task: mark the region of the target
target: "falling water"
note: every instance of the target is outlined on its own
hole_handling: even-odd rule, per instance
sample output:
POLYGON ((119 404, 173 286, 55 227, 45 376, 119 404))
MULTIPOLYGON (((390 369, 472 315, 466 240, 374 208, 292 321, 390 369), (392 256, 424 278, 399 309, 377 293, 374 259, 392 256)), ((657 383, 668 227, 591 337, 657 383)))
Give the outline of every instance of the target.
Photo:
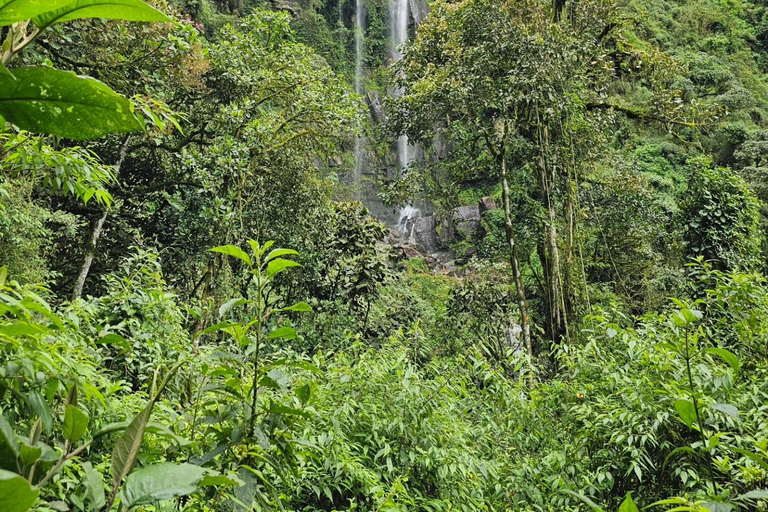
MULTIPOLYGON (((408 29, 410 17, 409 4, 409 0, 390 0, 390 17, 392 44, 392 55, 394 62, 403 58, 399 48, 408 41, 408 29)), ((399 170, 405 169, 411 161, 409 141, 407 135, 401 135, 397 141, 397 153, 399 170)), ((396 90, 392 92, 396 97, 402 94, 403 90, 396 90)))
MULTIPOLYGON (((355 21, 355 90, 357 94, 363 95, 363 86, 362 82, 363 74, 364 46, 364 32, 365 28, 364 19, 364 7, 363 0, 356 0, 355 21)), ((361 176, 364 164, 363 146, 364 142, 362 134, 355 139, 354 153, 355 171, 355 185, 360 195, 361 176)))

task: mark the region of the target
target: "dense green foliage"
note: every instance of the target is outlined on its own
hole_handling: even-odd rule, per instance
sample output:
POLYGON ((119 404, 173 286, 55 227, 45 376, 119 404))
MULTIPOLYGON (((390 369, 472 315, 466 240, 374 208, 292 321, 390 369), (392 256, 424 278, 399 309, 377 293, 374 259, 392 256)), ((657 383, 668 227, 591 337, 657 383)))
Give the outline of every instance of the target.
POLYGON ((410 41, 392 62, 393 3, 378 0, 0 0, 0 327, 0 512, 439 511, 749 511, 768 510, 768 7, 746 0, 412 0, 409 9, 430 15, 408 23, 410 41), (428 254, 406 218, 402 237, 371 216, 354 183, 363 136, 367 179, 379 180, 381 199, 396 206, 427 198, 434 235, 452 255, 428 254), (398 170, 393 147, 403 135, 418 146, 418 157, 398 170), (479 220, 462 218, 457 208, 478 205, 479 220))

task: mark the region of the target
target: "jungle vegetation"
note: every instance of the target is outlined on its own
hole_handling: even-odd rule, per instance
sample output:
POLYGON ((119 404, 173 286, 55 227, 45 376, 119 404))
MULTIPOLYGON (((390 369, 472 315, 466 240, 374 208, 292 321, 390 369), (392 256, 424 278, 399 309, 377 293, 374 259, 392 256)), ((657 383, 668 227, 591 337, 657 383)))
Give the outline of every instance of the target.
POLYGON ((768 511, 768 5, 760 0, 430 0, 427 18, 409 23, 410 39, 393 62, 388 0, 0 0, 0 512, 495 511, 768 511), (395 208, 426 199, 438 220, 488 197, 499 206, 482 212, 479 229, 450 241, 458 268, 448 271, 431 258, 394 247, 389 229, 371 215, 348 182, 361 136, 376 170, 382 199, 395 208), (390 147, 402 135, 421 148, 424 156, 399 169, 390 147), (386 116, 378 120, 354 86, 379 96, 386 116), (360 36, 365 43, 362 68, 354 65, 360 36), (358 4, 365 7, 363 34, 357 24, 358 4))

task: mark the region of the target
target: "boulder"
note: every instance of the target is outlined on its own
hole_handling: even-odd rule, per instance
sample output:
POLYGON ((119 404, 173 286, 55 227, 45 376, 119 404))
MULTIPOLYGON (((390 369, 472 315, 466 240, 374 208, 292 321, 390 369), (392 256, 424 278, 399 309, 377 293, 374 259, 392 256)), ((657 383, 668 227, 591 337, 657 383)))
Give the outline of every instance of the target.
POLYGON ((480 229, 480 211, 478 205, 470 205, 457 208, 453 211, 453 219, 454 237, 457 236, 464 238, 470 238, 480 229))
POLYGON ((437 252, 440 248, 437 238, 436 225, 434 216, 427 216, 414 219, 410 233, 409 242, 417 247, 421 251, 427 253, 432 253, 437 252))
POLYGON ((484 214, 487 211, 496 210, 497 206, 494 199, 486 196, 479 200, 478 205, 480 215, 484 214))

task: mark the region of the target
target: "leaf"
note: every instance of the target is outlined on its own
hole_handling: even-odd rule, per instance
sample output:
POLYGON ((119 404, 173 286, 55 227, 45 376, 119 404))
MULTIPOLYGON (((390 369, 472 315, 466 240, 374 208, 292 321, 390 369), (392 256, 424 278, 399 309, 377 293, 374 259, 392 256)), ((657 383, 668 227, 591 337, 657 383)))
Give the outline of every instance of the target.
POLYGON ((287 340, 291 340, 296 338, 298 336, 294 328, 288 327, 280 327, 272 332, 268 335, 268 339, 272 340, 273 339, 279 339, 281 338, 287 340))
POLYGON ((35 25, 42 29, 54 24, 78 19, 93 18, 118 19, 128 21, 159 22, 172 22, 170 18, 155 8, 139 0, 79 0, 75 2, 71 2, 55 10, 51 9, 33 19, 35 25))
POLYGON ((12 70, 16 79, 0 74, 0 114, 9 122, 24 130, 39 133, 55 135, 75 140, 95 139, 110 133, 123 133, 140 131, 143 127, 134 114, 132 105, 128 99, 117 93, 101 82, 92 78, 78 76, 71 72, 40 67, 36 68, 20 68, 12 70))
POLYGON ((572 496, 580 500, 597 512, 606 512, 596 504, 589 498, 579 493, 569 490, 565 489, 560 492, 562 492, 572 496))
POLYGON ((283 308, 284 311, 305 312, 312 312, 312 307, 305 302, 300 302, 291 306, 283 308))
POLYGON ((6 26, 16 22, 28 20, 53 9, 57 9, 71 2, 73 0, 0 0, 0 26, 6 26))
POLYGON ((300 255, 297 251, 290 249, 283 249, 279 248, 271 251, 266 257, 264 261, 268 262, 276 258, 289 255, 300 255))
POLYGON ((707 406, 722 413, 732 417, 738 420, 739 419, 739 412, 738 408, 730 404, 712 403, 707 406))
POLYGON ((88 415, 73 405, 67 405, 65 412, 63 430, 64 438, 73 444, 83 437, 86 431, 89 423, 89 419, 88 415))
POLYGON ((65 410, 67 406, 72 405, 76 407, 78 404, 78 386, 75 381, 68 391, 64 403, 65 410))
POLYGON ((308 383, 296 388, 295 392, 300 401, 302 405, 306 405, 309 401, 311 397, 312 391, 312 387, 310 383, 308 383))
POLYGON ((618 512, 639 512, 639 511, 631 496, 631 492, 628 492, 625 499, 619 507, 618 512))
POLYGON ((2 414, 0 410, 0 468, 11 469, 15 469, 16 461, 19 454, 19 447, 16 435, 11 426, 2 414))
POLYGON ((734 507, 729 503, 708 501, 702 504, 704 509, 710 512, 731 512, 734 507))
POLYGON ((28 393, 27 398, 29 404, 32 409, 41 419, 45 432, 50 433, 53 427, 53 420, 48 405, 39 390, 35 390, 28 393))
POLYGON ((242 298, 233 298, 228 301, 219 308, 219 316, 222 317, 233 307, 239 305, 250 303, 252 301, 242 298))
POLYGON ((2 512, 25 512, 31 508, 38 496, 39 490, 33 488, 28 481, 19 475, 6 470, 0 470, 0 496, 2 496, 2 512))
POLYGON ((111 469, 113 493, 118 489, 122 481, 130 472, 136 462, 146 428, 154 406, 171 377, 182 364, 181 361, 170 370, 145 408, 135 417, 116 444, 112 453, 111 469))
POLYGON ((239 259, 245 262, 250 268, 252 265, 252 261, 249 255, 242 250, 238 247, 233 245, 227 245, 225 246, 221 246, 210 249, 211 252, 215 252, 225 254, 239 259))
POLYGON ((182 464, 164 463, 149 466, 128 475, 120 492, 121 505, 128 509, 137 505, 144 505, 156 502, 190 494, 198 489, 200 483, 209 471, 195 465, 186 463, 182 464))
POLYGON ((683 422, 690 428, 696 420, 696 411, 694 405, 691 401, 687 400, 680 399, 675 401, 675 408, 683 422))
POLYGON ((755 490, 742 494, 734 499, 741 500, 751 500, 764 499, 768 499, 768 490, 762 490, 758 489, 760 490, 755 490))
POLYGON ((102 509, 106 503, 105 492, 103 482, 103 476, 98 472, 94 470, 90 462, 84 462, 82 465, 85 475, 84 483, 86 491, 85 496, 89 504, 89 509, 91 512, 95 512, 102 509))
POLYGON ((763 457, 753 452, 743 449, 731 446, 728 446, 731 450, 744 456, 748 458, 756 463, 762 467, 763 469, 768 470, 768 461, 763 457))
POLYGON ((293 267, 298 267, 302 265, 297 262, 280 258, 282 259, 277 259, 270 262, 267 267, 267 276, 271 277, 278 274, 288 268, 293 267))
POLYGON ((709 347, 705 349, 705 352, 709 354, 718 356, 730 366, 734 371, 738 372, 740 367, 738 357, 731 352, 726 349, 709 347))
POLYGON ((33 464, 39 460, 42 455, 42 448, 39 446, 33 446, 26 443, 22 442, 19 447, 19 459, 23 466, 29 467, 33 464))
POLYGON ((207 474, 198 485, 199 487, 218 486, 233 486, 238 487, 244 485, 244 481, 235 474, 219 475, 207 474))
POLYGON ((236 325, 229 321, 225 321, 214 325, 207 328, 201 331, 195 335, 195 338, 198 338, 204 335, 208 334, 236 325))

